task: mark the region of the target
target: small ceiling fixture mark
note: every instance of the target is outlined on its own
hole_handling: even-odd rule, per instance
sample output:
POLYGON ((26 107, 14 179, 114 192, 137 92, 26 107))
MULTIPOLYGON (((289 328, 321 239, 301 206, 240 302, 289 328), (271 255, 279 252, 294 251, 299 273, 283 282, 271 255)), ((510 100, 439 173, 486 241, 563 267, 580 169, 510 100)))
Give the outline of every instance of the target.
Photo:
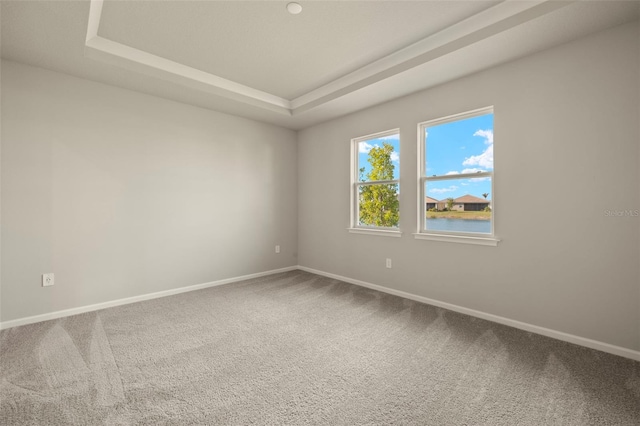
POLYGON ((288 3, 286 7, 288 12, 293 15, 297 15, 298 14, 302 11, 302 7, 299 3, 293 2, 289 3, 288 3))

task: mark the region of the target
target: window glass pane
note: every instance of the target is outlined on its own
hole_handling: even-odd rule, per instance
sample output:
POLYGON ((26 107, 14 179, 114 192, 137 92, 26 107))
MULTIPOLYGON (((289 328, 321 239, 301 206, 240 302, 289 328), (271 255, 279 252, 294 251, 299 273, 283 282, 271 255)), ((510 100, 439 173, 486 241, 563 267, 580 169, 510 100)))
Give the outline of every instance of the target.
POLYGON ((372 185, 358 185, 359 207, 359 225, 396 228, 399 223, 399 201, 398 196, 399 192, 399 188, 398 184, 374 184, 372 185))
POLYGON ((388 180, 399 180, 399 135, 395 134, 359 142, 358 145, 358 181, 362 182, 388 180))
POLYGON ((425 154, 425 176, 434 176, 453 175, 463 173, 473 173, 481 171, 493 171, 493 113, 424 128, 426 145, 425 154))
POLYGON ((492 207, 491 196, 491 177, 483 177, 482 178, 456 179, 425 182, 425 189, 426 198, 425 203, 426 218, 425 225, 427 231, 458 232, 491 234, 492 207))

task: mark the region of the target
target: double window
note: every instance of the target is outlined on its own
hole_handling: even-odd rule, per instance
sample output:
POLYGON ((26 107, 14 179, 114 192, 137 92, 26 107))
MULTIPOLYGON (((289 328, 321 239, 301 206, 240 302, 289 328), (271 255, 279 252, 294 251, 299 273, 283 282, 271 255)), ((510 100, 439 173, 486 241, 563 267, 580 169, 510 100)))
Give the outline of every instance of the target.
POLYGON ((385 232, 389 235, 400 235, 398 230, 400 217, 399 200, 400 187, 399 182, 399 149, 400 139, 398 129, 378 133, 358 138, 352 140, 352 178, 351 193, 352 207, 351 232, 360 232, 375 231, 376 233, 385 232))
MULTIPOLYGON (((488 245, 496 245, 498 241, 494 236, 493 157, 493 106, 424 122, 418 125, 418 206, 418 221, 415 238, 488 245)), ((399 175, 399 156, 400 144, 399 129, 388 131, 352 139, 351 232, 371 233, 400 236, 399 227, 400 214, 399 201, 400 188, 399 175)))

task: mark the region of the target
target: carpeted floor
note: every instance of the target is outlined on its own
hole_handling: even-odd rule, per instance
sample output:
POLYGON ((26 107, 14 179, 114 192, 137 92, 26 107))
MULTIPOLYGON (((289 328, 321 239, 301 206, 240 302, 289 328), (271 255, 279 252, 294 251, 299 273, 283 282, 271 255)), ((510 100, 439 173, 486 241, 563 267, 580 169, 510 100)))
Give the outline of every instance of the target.
POLYGON ((308 273, 296 271, 6 330, 0 333, 1 401, 0 423, 4 425, 122 425, 315 424, 338 425, 636 425, 640 424, 640 363, 308 273))

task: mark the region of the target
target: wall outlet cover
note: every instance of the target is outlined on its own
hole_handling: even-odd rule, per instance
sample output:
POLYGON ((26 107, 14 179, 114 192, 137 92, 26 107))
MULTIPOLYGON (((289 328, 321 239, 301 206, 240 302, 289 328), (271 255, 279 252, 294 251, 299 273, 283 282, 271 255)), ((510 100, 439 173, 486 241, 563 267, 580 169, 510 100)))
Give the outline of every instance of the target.
POLYGON ((53 286, 54 284, 54 274, 52 273, 42 274, 42 286, 44 287, 49 286, 53 286))

